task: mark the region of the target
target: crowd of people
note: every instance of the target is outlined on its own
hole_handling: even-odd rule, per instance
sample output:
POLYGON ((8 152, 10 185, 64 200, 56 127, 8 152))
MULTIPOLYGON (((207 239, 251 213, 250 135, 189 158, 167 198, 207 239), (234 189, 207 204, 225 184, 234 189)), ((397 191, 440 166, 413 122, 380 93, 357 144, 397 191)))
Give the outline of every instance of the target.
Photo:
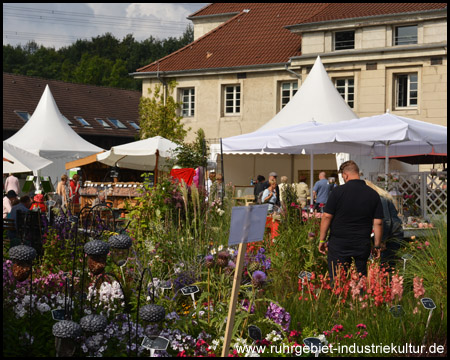
MULTIPOLYGON (((359 168, 355 162, 347 161, 341 165, 339 171, 342 175, 345 185, 337 186, 334 177, 327 178, 325 170, 319 173, 319 180, 315 182, 312 191, 313 206, 309 208, 308 203, 310 192, 305 176, 300 176, 298 183, 293 183, 298 203, 305 210, 314 210, 322 213, 320 232, 319 252, 327 255, 330 276, 332 280, 339 266, 348 267, 353 258, 358 272, 365 276, 367 262, 373 246, 376 257, 381 257, 382 262, 392 266, 394 262, 396 250, 400 247, 399 239, 403 239, 402 224, 390 194, 369 181, 360 179, 359 168)), ((18 196, 20 191, 19 180, 13 174, 9 174, 4 183, 3 218, 10 218, 15 221, 18 212, 37 211, 45 213, 47 208, 43 194, 37 193, 32 199, 29 195, 18 196)), ((286 189, 289 185, 287 176, 281 176, 281 182, 277 183, 278 173, 270 172, 267 181, 263 175, 258 175, 254 188, 255 203, 268 204, 268 214, 278 214, 284 205, 286 189)), ((77 173, 70 179, 63 173, 56 189, 57 204, 63 208, 80 206, 80 179, 77 173)), ((223 175, 210 170, 206 184, 206 193, 211 201, 224 198, 223 175)))
MULTIPOLYGON (((394 205, 394 200, 388 192, 367 180, 361 180, 358 165, 353 161, 347 161, 341 165, 339 171, 342 175, 345 184, 338 187, 335 181, 337 175, 327 178, 325 171, 319 172, 319 180, 315 182, 312 190, 313 204, 312 208, 307 208, 310 191, 305 176, 301 176, 298 183, 292 184, 297 196, 297 200, 303 209, 322 212, 320 232, 319 252, 327 255, 330 278, 333 279, 339 267, 348 268, 353 258, 357 269, 362 275, 366 275, 367 261, 374 250, 374 258, 381 258, 382 263, 391 267, 395 264, 396 252, 400 247, 403 236, 402 222, 394 205)), ((287 176, 282 176, 280 184, 277 183, 277 173, 271 172, 267 181, 264 176, 258 175, 254 190, 255 202, 260 204, 269 203, 268 214, 278 213, 284 204, 284 194, 288 185, 288 180, 287 176)))
MULTIPOLYGON (((39 191, 33 196, 26 194, 19 197, 20 191, 19 179, 15 175, 10 173, 4 182, 4 191, 5 195, 3 198, 3 219, 11 219, 16 221, 17 211, 21 211, 25 213, 29 211, 38 211, 45 214, 48 210, 44 195, 39 191)), ((80 183, 78 174, 74 174, 72 178, 69 182, 68 175, 64 174, 61 177, 61 181, 58 183, 56 195, 57 200, 55 205, 64 209, 65 211, 70 205, 72 211, 80 201, 80 183)))

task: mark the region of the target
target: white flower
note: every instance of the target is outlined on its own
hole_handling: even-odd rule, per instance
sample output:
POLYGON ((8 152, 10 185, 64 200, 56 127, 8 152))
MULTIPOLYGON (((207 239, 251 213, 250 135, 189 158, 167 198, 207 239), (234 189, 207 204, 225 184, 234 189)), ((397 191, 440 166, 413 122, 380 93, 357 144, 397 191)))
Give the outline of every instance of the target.
POLYGON ((44 303, 38 303, 37 306, 38 310, 42 313, 49 311, 50 311, 50 306, 48 304, 44 303))
POLYGON ((247 353, 249 352, 245 353, 244 357, 260 357, 260 355, 259 354, 255 352, 253 352, 247 353))
POLYGON ((316 337, 321 341, 323 345, 328 345, 328 342, 324 334, 321 334, 316 337))
POLYGON ((223 245, 221 245, 218 247, 218 251, 222 251, 223 249, 223 245))
POLYGON ((214 247, 211 251, 211 255, 215 255, 216 253, 216 251, 214 247))

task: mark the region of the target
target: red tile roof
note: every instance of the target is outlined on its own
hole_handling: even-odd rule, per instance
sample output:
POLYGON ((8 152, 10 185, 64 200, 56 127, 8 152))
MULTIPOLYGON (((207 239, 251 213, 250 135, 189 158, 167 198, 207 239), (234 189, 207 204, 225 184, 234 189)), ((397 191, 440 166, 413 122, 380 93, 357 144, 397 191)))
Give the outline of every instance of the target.
POLYGON ((301 36, 288 31, 285 26, 305 23, 371 16, 432 10, 446 8, 445 3, 325 3, 213 3, 189 16, 194 18, 199 16, 216 15, 236 12, 240 13, 226 22, 185 47, 157 61, 138 69, 137 72, 176 71, 209 69, 285 63, 292 57, 301 55, 301 36))
POLYGON ((422 11, 435 10, 446 8, 446 3, 349 3, 351 4, 330 3, 319 13, 304 22, 306 23, 310 23, 345 19, 375 16, 394 14, 409 13, 422 11))
POLYGON ((139 91, 126 90, 89 85, 71 83, 34 77, 3 73, 3 131, 18 131, 25 123, 14 111, 25 111, 32 115, 45 89, 47 83, 61 113, 74 124, 73 129, 80 135, 128 137, 133 141, 138 132, 127 121, 132 121, 139 124, 139 116, 138 107, 141 95, 139 91), (116 118, 125 125, 128 129, 117 129, 110 123, 112 129, 108 130, 93 119, 97 117, 107 121, 107 117, 116 118), (82 127, 73 116, 81 116, 91 124, 92 128, 82 127))

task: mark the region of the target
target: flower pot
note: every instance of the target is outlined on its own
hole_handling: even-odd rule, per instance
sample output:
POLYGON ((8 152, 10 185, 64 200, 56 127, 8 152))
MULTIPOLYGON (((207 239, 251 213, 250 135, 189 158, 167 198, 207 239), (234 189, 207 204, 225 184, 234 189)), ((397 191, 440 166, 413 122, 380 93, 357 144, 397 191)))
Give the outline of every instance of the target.
POLYGON ((106 266, 107 255, 89 255, 88 258, 88 267, 92 274, 97 275, 103 273, 106 266))
POLYGON ((107 243, 100 240, 94 240, 85 244, 84 248, 84 252, 88 255, 88 266, 91 272, 95 275, 101 274, 105 270, 106 264, 107 254, 109 253, 110 247, 107 243))
POLYGON ((35 249, 29 246, 23 245, 13 246, 9 251, 9 258, 14 262, 12 269, 14 278, 18 281, 23 281, 27 279, 30 275, 32 270, 32 263, 37 254, 35 249))
POLYGON ((114 235, 109 238, 108 242, 111 248, 111 257, 113 262, 118 266, 122 266, 126 263, 131 245, 132 245, 132 240, 128 235, 124 234, 114 235))
POLYGON ((32 266, 31 263, 22 261, 15 261, 12 267, 12 272, 15 279, 20 282, 25 281, 30 275, 32 270, 32 266))
POLYGON ((72 321, 68 320, 63 320, 58 322, 53 325, 52 332, 55 337, 56 357, 70 357, 74 355, 77 346, 76 340, 82 333, 80 325, 72 321))

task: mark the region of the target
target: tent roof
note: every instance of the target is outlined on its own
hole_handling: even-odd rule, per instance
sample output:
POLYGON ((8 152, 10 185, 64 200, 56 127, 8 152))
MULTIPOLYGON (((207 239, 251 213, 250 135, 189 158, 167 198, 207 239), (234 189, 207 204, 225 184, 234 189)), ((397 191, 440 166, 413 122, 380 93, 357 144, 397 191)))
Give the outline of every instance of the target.
POLYGON ((297 92, 285 107, 272 118, 271 120, 257 130, 267 130, 314 121, 321 124, 335 123, 344 120, 359 118, 350 108, 336 89, 329 77, 321 61, 319 56, 318 56, 308 76, 297 92))
POLYGON ((84 156, 104 150, 81 138, 65 121, 59 110, 48 85, 47 85, 37 107, 28 122, 14 135, 5 141, 6 142, 29 151, 37 155, 44 153, 46 158, 52 158, 53 153, 55 157, 74 156, 84 156))
POLYGON ((27 172, 40 169, 52 163, 51 160, 46 159, 10 144, 3 142, 3 148, 4 162, 6 156, 7 163, 3 162, 3 173, 18 173, 27 172))
POLYGON ((161 171, 167 164, 167 160, 175 155, 174 151, 179 145, 160 136, 156 136, 154 137, 145 139, 113 147, 108 151, 103 153, 97 154, 97 161, 110 166, 117 166, 121 168, 126 168, 145 171, 154 169, 156 165, 157 153, 158 151, 158 167, 161 171))

